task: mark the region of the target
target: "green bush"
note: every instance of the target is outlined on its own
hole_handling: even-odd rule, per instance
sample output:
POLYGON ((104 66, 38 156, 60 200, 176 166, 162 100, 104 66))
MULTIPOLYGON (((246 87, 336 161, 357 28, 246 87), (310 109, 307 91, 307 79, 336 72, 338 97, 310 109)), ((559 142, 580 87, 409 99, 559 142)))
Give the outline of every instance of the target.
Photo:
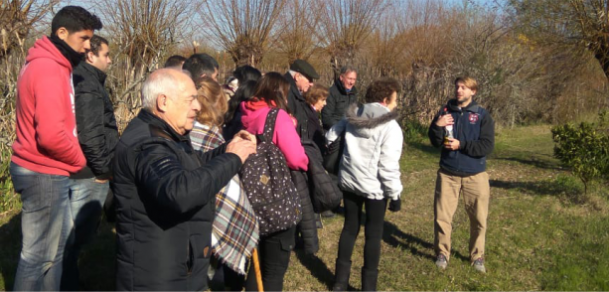
POLYGON ((2 158, 0 165, 0 214, 6 211, 15 209, 20 203, 18 196, 14 192, 12 181, 9 173, 10 159, 10 150, 4 150, 0 152, 0 158, 2 158))
POLYGON ((589 185, 592 181, 600 179, 609 179, 609 116, 607 111, 601 111, 598 122, 582 122, 578 126, 570 123, 552 128, 552 136, 555 143, 554 154, 563 164, 570 168, 577 177, 584 183, 585 191, 587 193, 589 185))
POLYGON ((414 119, 402 119, 402 125, 404 137, 404 141, 407 143, 421 143, 421 141, 426 140, 427 136, 428 126, 421 124, 418 120, 414 119))

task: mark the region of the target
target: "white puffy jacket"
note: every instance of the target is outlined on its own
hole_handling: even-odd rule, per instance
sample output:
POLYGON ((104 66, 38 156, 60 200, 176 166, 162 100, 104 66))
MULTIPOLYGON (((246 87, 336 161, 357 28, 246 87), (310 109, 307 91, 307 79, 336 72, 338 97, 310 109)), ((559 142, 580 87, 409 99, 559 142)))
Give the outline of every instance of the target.
POLYGON ((399 162, 402 150, 403 136, 401 129, 397 121, 397 113, 378 103, 368 103, 359 107, 351 106, 347 112, 346 117, 333 126, 326 134, 328 144, 332 142, 346 130, 345 137, 345 147, 339 169, 339 183, 342 189, 371 199, 380 200, 384 198, 395 200, 401 197, 402 187, 400 176, 399 162))

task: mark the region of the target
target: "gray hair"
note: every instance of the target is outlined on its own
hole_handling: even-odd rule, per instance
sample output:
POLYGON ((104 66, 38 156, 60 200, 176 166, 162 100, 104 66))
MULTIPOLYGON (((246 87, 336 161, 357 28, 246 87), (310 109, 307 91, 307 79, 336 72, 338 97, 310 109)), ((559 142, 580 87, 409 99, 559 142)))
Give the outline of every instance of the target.
POLYGON ((156 107, 156 102, 159 95, 164 94, 170 97, 173 97, 178 83, 175 72, 180 72, 180 70, 165 68, 167 69, 159 69, 151 73, 144 83, 141 90, 142 98, 142 108, 151 111, 156 107))
POLYGON ((343 66, 340 71, 340 75, 342 75, 349 72, 353 72, 357 73, 356 69, 353 66, 349 65, 345 65, 347 66, 343 66))

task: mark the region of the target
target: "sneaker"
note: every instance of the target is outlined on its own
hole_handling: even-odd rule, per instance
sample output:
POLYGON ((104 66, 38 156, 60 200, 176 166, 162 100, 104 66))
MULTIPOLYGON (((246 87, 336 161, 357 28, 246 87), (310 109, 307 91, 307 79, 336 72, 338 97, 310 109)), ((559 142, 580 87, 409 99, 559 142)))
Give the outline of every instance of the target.
POLYGON ((435 263, 437 267, 443 270, 447 268, 447 261, 446 257, 442 254, 441 254, 439 255, 438 255, 435 263))
POLYGON ((478 258, 471 264, 473 265, 475 270, 482 273, 486 273, 486 270, 484 264, 484 259, 482 258, 478 258))

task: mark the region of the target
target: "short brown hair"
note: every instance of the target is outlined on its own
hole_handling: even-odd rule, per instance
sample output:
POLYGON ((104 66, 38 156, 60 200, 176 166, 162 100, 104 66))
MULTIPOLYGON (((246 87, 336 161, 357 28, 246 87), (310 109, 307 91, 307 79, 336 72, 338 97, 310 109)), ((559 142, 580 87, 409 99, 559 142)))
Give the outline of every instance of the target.
POLYGON ((201 104, 201 110, 197 118, 197 121, 202 124, 221 127, 224 121, 223 117, 228 109, 227 100, 220 85, 216 81, 209 77, 205 77, 199 82, 198 99, 201 104))
POLYGON ((328 98, 328 94, 329 94, 328 88, 320 84, 316 83, 315 83, 304 96, 305 100, 308 104, 313 105, 316 103, 320 100, 324 99, 324 100, 328 98))
POLYGON ((396 79, 392 78, 382 78, 372 82, 367 89, 365 97, 365 102, 368 103, 379 102, 383 102, 385 98, 390 98, 393 92, 399 92, 401 88, 400 83, 396 79))
POLYGON ((466 77, 457 77, 454 83, 456 85, 461 82, 462 83, 468 88, 473 91, 477 91, 478 89, 478 84, 476 80, 470 77, 466 77))

